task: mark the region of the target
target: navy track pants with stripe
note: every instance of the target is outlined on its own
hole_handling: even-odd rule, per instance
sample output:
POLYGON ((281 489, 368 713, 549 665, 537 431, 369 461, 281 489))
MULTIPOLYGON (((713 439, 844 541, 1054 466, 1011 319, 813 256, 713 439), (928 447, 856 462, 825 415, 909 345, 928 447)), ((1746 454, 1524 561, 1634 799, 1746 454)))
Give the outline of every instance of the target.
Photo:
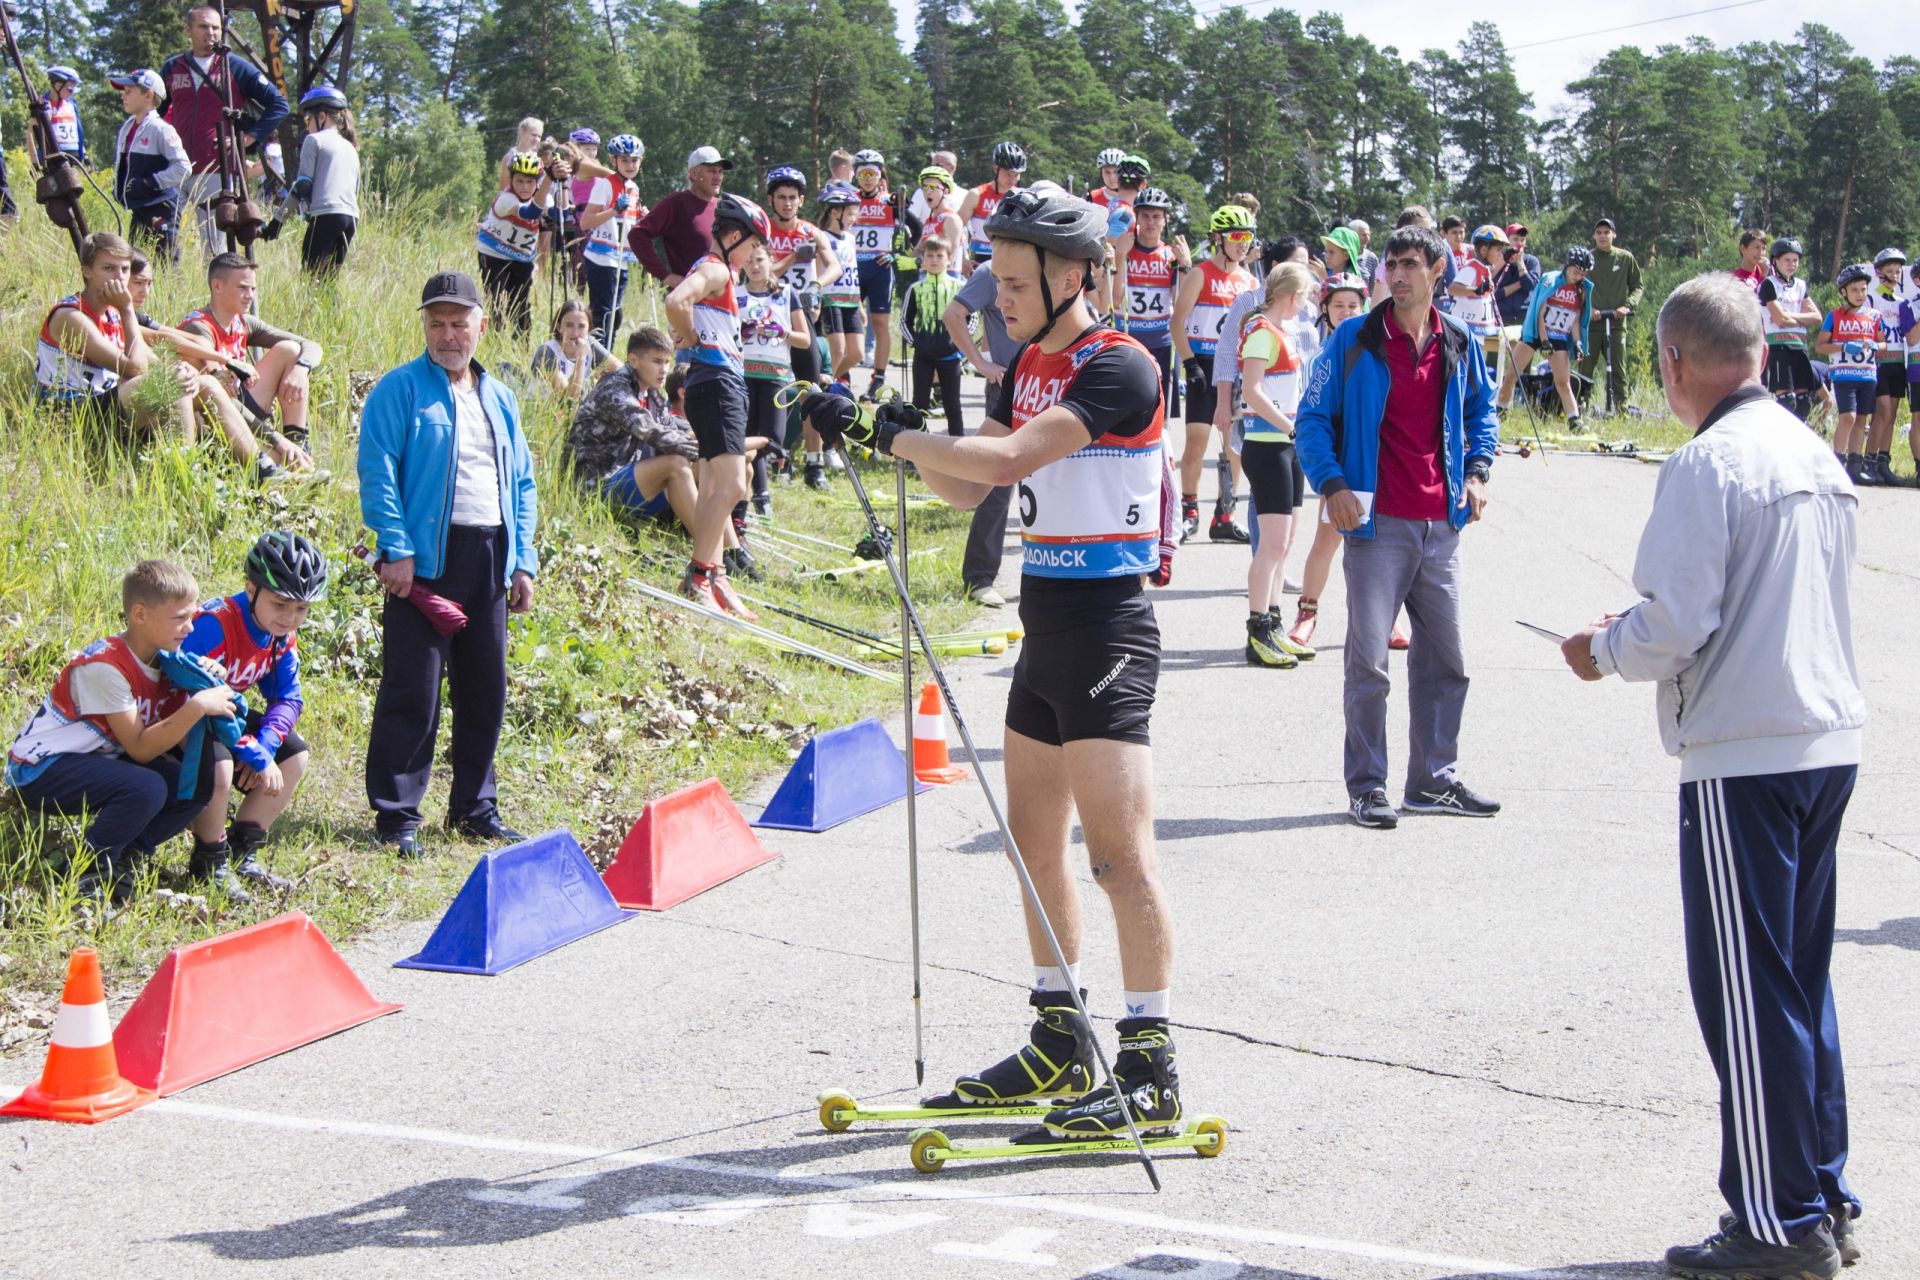
POLYGON ((1722 1132, 1720 1187, 1730 1207, 1757 1239, 1783 1245, 1799 1237, 1840 1206, 1859 1207, 1844 1178, 1848 1129, 1842 1064, 1829 970, 1834 933, 1836 844, 1858 768, 1843 766, 1780 774, 1714 779, 1682 784, 1680 796, 1681 880, 1689 979, 1698 1022, 1719 1079, 1722 1132))

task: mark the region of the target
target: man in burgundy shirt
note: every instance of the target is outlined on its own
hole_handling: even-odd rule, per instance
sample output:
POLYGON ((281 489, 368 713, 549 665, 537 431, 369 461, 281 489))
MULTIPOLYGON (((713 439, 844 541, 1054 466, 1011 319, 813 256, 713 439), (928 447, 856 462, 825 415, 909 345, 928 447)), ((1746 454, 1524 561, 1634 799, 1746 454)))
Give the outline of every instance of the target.
POLYGON ((732 164, 712 146, 701 146, 688 155, 688 187, 664 197, 637 222, 629 234, 629 246, 647 272, 671 290, 710 249, 714 206, 732 164))
MULTIPOLYGON (((208 203, 221 190, 218 125, 230 95, 233 107, 254 116, 244 129, 235 124, 238 143, 249 151, 270 141, 290 110, 281 91, 253 64, 231 52, 222 53, 224 34, 220 8, 197 4, 184 15, 190 50, 166 59, 159 71, 168 98, 162 115, 179 133, 193 170, 181 190, 180 219, 184 222, 190 209, 198 209, 203 247, 210 257, 225 248, 224 238, 215 226, 208 203)), ((236 190, 244 193, 244 179, 236 190)))
POLYGON ((1350 623, 1345 648, 1346 780, 1353 820, 1364 827, 1393 828, 1399 817, 1385 790, 1389 635, 1403 604, 1413 628, 1408 667, 1410 743, 1403 807, 1420 812, 1488 818, 1501 807, 1461 783, 1457 771, 1458 735, 1468 686, 1459 625, 1459 533, 1481 515, 1498 438, 1492 386, 1480 344, 1432 305, 1433 288, 1446 269, 1447 247, 1424 226, 1397 229, 1385 246, 1382 266, 1389 297, 1366 314, 1344 322, 1316 358, 1297 420, 1296 442, 1300 460, 1332 523, 1347 537, 1344 561, 1350 623))

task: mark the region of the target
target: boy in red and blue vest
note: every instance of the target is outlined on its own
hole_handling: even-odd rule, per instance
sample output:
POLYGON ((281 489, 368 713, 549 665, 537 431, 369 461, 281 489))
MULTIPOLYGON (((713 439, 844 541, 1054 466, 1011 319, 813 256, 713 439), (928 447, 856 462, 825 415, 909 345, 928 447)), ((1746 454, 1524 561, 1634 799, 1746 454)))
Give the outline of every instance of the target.
POLYGON ((222 684, 188 697, 170 684, 158 669, 158 652, 180 645, 192 627, 198 590, 192 575, 168 560, 144 560, 122 580, 125 631, 86 646, 62 668, 48 696, 12 742, 5 777, 28 807, 49 815, 90 815, 83 841, 91 860, 83 865, 78 887, 85 894, 123 904, 133 896, 138 868, 162 844, 188 827, 205 801, 177 798, 180 763, 169 754, 204 717, 231 718, 232 690, 222 684))
POLYGON ((281 530, 261 535, 246 558, 246 588, 238 593, 206 602, 196 615, 181 651, 222 665, 230 689, 241 694, 257 686, 265 702, 264 708, 247 710, 243 734, 233 749, 212 743, 211 797, 192 825, 195 841, 190 874, 220 884, 235 901, 249 901, 242 879, 266 888, 287 889, 291 882, 270 873, 257 859, 270 825, 287 807, 311 757, 308 745, 293 729, 303 709, 296 631, 327 587, 328 565, 318 549, 306 538, 281 530), (244 796, 229 826, 229 800, 236 789, 244 796))

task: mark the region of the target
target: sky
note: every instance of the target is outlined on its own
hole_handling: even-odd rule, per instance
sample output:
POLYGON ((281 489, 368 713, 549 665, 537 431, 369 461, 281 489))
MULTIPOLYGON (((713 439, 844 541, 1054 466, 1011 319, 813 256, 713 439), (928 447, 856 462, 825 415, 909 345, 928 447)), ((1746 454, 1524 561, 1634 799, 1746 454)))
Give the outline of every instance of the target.
MULTIPOLYGON (((1453 0, 1437 11, 1430 0, 1325 0, 1251 0, 1243 6, 1255 17, 1275 7, 1288 7, 1305 17, 1322 10, 1343 15, 1348 30, 1365 35, 1377 45, 1395 45, 1405 57, 1434 46, 1454 51, 1470 23, 1483 20, 1500 22, 1523 90, 1533 95, 1535 115, 1548 116, 1569 102, 1563 86, 1582 77, 1599 57, 1621 44, 1636 44, 1648 50, 1698 35, 1724 46, 1759 39, 1789 39, 1800 24, 1817 18, 1843 35, 1858 53, 1879 65, 1895 54, 1920 57, 1920 22, 1890 20, 1889 13, 1906 0, 1817 11, 1801 0, 1613 0, 1606 4, 1560 6, 1478 0, 1453 0), (1600 34, 1585 34, 1718 5, 1718 10, 1600 34), (1526 14, 1524 21, 1504 21, 1508 13, 1526 14), (1555 41, 1532 48, 1519 47, 1548 39, 1555 41)), ((903 47, 912 48, 916 6, 913 0, 894 0, 903 47)), ((1193 0, 1202 17, 1227 6, 1221 0, 1193 0)))

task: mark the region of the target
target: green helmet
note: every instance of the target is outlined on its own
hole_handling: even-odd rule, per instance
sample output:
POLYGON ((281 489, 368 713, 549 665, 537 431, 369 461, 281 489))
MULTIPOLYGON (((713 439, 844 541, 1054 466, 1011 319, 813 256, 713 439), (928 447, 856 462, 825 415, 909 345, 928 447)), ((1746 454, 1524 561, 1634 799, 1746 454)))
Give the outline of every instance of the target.
POLYGON ((1147 160, 1137 154, 1129 154, 1122 158, 1117 167, 1117 177, 1122 184, 1131 186, 1144 183, 1151 175, 1151 166, 1147 160))

